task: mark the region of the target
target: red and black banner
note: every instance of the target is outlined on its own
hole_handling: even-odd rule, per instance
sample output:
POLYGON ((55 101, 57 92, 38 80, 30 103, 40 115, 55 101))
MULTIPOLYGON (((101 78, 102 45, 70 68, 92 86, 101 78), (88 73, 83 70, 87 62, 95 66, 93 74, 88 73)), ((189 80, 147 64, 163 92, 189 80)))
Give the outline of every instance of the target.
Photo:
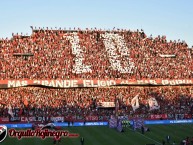
POLYGON ((10 88, 26 86, 42 86, 49 87, 64 88, 83 87, 106 87, 110 86, 127 85, 193 85, 193 79, 172 79, 174 80, 168 79, 145 79, 137 80, 133 79, 127 80, 120 79, 102 80, 93 79, 88 80, 82 79, 74 79, 70 80, 0 80, 0 88, 10 88))

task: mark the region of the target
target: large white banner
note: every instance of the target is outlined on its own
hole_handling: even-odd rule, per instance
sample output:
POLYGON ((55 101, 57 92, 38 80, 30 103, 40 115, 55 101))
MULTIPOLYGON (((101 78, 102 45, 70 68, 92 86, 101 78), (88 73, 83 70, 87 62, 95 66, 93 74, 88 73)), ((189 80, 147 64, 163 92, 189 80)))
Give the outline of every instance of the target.
POLYGON ((158 104, 157 100, 155 98, 151 97, 148 101, 150 109, 150 111, 153 110, 161 108, 160 107, 158 104))
POLYGON ((131 101, 131 103, 133 110, 134 111, 139 108, 139 97, 138 99, 139 95, 138 93, 131 101))

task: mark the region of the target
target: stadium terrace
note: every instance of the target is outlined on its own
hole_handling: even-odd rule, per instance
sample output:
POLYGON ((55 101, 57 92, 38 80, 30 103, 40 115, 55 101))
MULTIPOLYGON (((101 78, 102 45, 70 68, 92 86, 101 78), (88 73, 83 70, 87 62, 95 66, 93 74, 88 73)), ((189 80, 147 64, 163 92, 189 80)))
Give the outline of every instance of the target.
MULTIPOLYGON (((131 30, 103 30, 99 29, 73 30, 52 30, 41 28, 37 29, 32 27, 32 34, 29 36, 16 34, 10 39, 0 39, 0 109, 0 123, 13 125, 18 124, 31 124, 33 129, 38 124, 57 123, 69 126, 69 128, 77 123, 82 126, 99 125, 105 125, 109 124, 109 127, 115 127, 121 132, 125 123, 133 120, 133 129, 140 128, 144 126, 144 120, 150 121, 155 120, 159 123, 163 121, 174 123, 188 123, 192 122, 193 114, 193 52, 188 46, 185 41, 167 41, 166 36, 148 37, 143 30, 129 31, 131 30)), ((16 138, 19 134, 18 130, 12 130, 11 136, 16 138)), ((102 133, 95 131, 89 131, 88 137, 95 133, 104 134, 105 127, 102 133)), ((127 143, 131 138, 126 136, 127 143)), ((74 128, 82 133, 87 131, 81 131, 77 128, 74 128)), ((23 132, 24 136, 28 136, 28 133, 23 132)), ((117 144, 117 142, 111 140, 111 143, 117 144)), ((100 141, 107 140, 107 136, 100 141)), ((148 132, 149 128, 143 128, 148 132)), ((159 127, 157 132, 161 132, 159 127)), ((122 138, 116 141, 120 141, 124 138, 122 138)), ((114 135, 113 138, 118 137, 114 135)))
POLYGON ((1 71, 0 76, 2 80, 9 79, 13 80, 26 79, 38 80, 39 79, 45 80, 46 79, 63 79, 61 80, 70 79, 134 79, 138 80, 147 79, 188 79, 192 78, 192 73, 193 69, 192 64, 192 49, 189 49, 187 45, 184 41, 167 41, 166 36, 160 36, 153 38, 146 35, 143 30, 139 31, 121 30, 116 30, 106 31, 98 29, 86 30, 53 30, 43 29, 32 29, 32 34, 29 36, 25 36, 17 34, 13 34, 13 38, 9 39, 0 39, 1 57, 1 71))

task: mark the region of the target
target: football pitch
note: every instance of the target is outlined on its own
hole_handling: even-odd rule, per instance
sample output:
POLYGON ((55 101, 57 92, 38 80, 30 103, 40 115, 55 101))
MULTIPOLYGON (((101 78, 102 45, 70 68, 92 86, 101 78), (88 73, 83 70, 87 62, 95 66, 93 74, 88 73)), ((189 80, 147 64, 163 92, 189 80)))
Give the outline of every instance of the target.
MULTIPOLYGON (((84 137, 85 140, 84 145, 144 145, 149 144, 162 145, 162 141, 165 140, 167 135, 171 136, 170 144, 171 143, 175 140, 176 144, 177 145, 181 142, 180 141, 188 136, 191 139, 193 136, 193 124, 179 124, 177 125, 155 125, 147 126, 150 128, 150 132, 145 132, 144 136, 140 131, 133 131, 129 128, 126 129, 125 132, 120 133, 114 129, 111 129, 106 126, 83 127, 67 127, 62 129, 68 130, 71 133, 77 133, 81 136, 77 138, 62 138, 61 143, 56 145, 81 145, 80 141, 80 137, 84 137)), ((0 144, 3 145, 53 145, 53 139, 51 138, 47 138, 43 140, 39 138, 24 138, 20 140, 7 136, 7 138, 1 143, 0 144)))

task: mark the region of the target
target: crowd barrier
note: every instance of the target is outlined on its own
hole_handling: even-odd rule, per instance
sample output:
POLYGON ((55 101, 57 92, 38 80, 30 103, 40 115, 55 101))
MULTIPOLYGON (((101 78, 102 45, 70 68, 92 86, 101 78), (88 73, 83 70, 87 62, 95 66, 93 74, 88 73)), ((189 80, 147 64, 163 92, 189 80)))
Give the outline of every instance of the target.
POLYGON ((3 125, 7 126, 7 128, 31 128, 32 126, 32 124, 30 123, 27 124, 27 123, 23 124, 0 124, 0 126, 3 125))
MULTIPOLYGON (((189 119, 187 120, 145 120, 144 123, 146 125, 153 125, 174 124, 188 124, 193 123, 193 119, 189 119)), ((54 123, 55 126, 67 127, 68 125, 73 126, 78 126, 76 127, 81 126, 107 126, 108 124, 108 122, 76 122, 68 124, 67 122, 62 122, 64 123, 54 123)), ((27 123, 25 124, 0 124, 0 126, 3 125, 7 126, 7 128, 30 128, 32 127, 32 123, 27 123)), ((130 124, 133 125, 133 121, 130 121, 130 124)))
MULTIPOLYGON (((69 125, 72 126, 107 126, 108 124, 108 122, 75 122, 72 124, 71 122, 69 125)), ((7 126, 7 128, 30 128, 32 127, 32 123, 19 124, 19 123, 17 124, 0 124, 0 126, 3 125, 7 126)), ((66 127, 68 126, 68 123, 69 122, 64 122, 62 123, 53 123, 55 126, 66 127)))
POLYGON ((146 120, 144 123, 147 125, 164 124, 182 124, 193 123, 193 119, 190 119, 186 120, 146 120))

